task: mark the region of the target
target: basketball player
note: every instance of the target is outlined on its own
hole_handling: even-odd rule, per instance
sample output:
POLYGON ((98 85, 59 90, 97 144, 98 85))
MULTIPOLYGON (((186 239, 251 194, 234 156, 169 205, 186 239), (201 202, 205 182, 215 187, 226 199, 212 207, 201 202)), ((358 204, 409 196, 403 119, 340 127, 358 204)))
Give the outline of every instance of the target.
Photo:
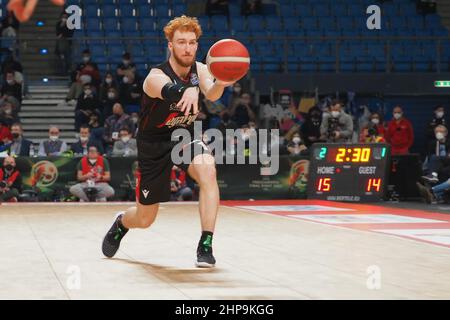
MULTIPOLYGON (((172 165, 171 152, 176 142, 171 141, 171 132, 179 127, 192 130, 194 121, 197 116, 200 91, 211 101, 219 100, 226 86, 231 86, 233 82, 215 81, 205 65, 196 61, 196 55, 201 28, 196 18, 181 16, 170 21, 164 29, 171 57, 165 62, 151 69, 143 85, 144 94, 141 105, 138 134, 137 138, 139 170, 136 192, 137 201, 136 206, 118 214, 114 223, 104 238, 102 249, 105 256, 113 257, 119 248, 120 242, 130 228, 148 228, 155 220, 160 202, 170 201, 170 176, 172 165)), ((210 153, 191 155, 191 163, 180 165, 200 186, 199 207, 202 231, 197 250, 197 267, 214 267, 216 261, 213 255, 212 242, 219 202, 219 196, 214 159, 210 153)), ((198 143, 205 147, 201 140, 192 140, 188 147, 192 148, 193 144, 198 143)))

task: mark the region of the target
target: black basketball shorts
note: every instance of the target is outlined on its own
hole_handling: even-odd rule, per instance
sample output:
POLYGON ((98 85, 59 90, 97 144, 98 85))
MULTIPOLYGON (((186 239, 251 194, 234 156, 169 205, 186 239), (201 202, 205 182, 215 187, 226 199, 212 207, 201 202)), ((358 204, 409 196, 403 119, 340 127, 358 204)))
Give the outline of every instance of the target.
MULTIPOLYGON (((138 157, 138 161, 139 167, 137 175, 136 192, 136 199, 140 204, 149 205, 161 202, 166 202, 170 200, 171 191, 170 190, 170 181, 171 171, 174 164, 171 156, 172 150, 178 142, 168 141, 150 142, 137 139, 138 157)), ((186 150, 190 149, 189 162, 176 165, 187 173, 189 165, 193 158, 200 153, 210 153, 208 148, 202 140, 193 140, 192 142, 184 145, 180 154, 183 156, 186 150)))

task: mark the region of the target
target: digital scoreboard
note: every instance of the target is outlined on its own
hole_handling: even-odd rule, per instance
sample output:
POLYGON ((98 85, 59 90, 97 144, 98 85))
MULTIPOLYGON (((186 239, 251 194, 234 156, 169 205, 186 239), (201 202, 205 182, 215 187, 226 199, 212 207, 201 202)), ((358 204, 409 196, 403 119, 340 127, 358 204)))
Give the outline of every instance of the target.
POLYGON ((363 202, 368 202, 379 201, 383 199, 385 191, 385 187, 390 161, 390 145, 377 143, 369 144, 318 143, 312 145, 310 151, 311 158, 310 159, 308 183, 308 198, 336 201, 363 202))

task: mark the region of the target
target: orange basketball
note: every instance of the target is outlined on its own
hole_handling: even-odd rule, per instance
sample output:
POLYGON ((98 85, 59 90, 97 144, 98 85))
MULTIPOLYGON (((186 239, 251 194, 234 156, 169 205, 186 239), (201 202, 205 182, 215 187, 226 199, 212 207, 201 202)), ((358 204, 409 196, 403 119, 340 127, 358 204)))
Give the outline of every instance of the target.
POLYGON ((231 39, 224 39, 217 42, 209 49, 206 60, 208 68, 211 74, 217 79, 228 82, 236 81, 245 76, 248 71, 250 64, 250 57, 247 49, 241 42, 231 39))

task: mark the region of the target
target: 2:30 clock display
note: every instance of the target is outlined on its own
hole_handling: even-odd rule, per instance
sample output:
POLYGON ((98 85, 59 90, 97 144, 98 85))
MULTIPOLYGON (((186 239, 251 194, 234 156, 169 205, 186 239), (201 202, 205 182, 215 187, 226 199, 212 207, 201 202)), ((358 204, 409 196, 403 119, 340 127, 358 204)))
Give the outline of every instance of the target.
POLYGON ((337 149, 337 153, 335 156, 334 161, 338 163, 347 162, 369 162, 370 160, 371 152, 371 148, 362 148, 358 147, 350 148, 342 148, 342 147, 337 149))

